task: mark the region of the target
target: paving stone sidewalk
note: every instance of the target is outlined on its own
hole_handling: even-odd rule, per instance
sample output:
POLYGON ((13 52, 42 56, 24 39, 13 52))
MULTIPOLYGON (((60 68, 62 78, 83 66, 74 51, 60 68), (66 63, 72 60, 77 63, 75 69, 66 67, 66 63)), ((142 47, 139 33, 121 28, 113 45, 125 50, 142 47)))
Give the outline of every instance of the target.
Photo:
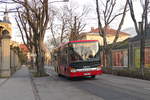
POLYGON ((0 78, 0 86, 2 86, 7 80, 7 78, 0 78))
POLYGON ((16 72, 13 76, 6 81, 5 83, 4 81, 7 79, 0 79, 0 84, 3 82, 4 82, 2 85, 0 85, 0 100, 35 100, 35 97, 33 92, 33 88, 32 88, 30 75, 28 70, 27 67, 22 67, 21 69, 16 72))

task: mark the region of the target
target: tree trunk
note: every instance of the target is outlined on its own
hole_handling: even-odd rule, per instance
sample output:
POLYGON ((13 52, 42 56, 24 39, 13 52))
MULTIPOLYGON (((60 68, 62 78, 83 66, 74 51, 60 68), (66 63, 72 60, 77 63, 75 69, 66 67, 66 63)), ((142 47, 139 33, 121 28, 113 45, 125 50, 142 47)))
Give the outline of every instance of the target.
POLYGON ((102 57, 103 61, 102 59, 103 63, 102 61, 103 67, 106 67, 106 55, 105 50, 103 50, 102 57))
POLYGON ((113 63, 111 62, 113 61, 112 58, 112 50, 110 48, 108 55, 109 53, 109 67, 112 67, 113 63))
POLYGON ((39 50, 35 53, 37 54, 36 59, 37 74, 39 76, 43 76, 45 74, 44 69, 44 60, 45 56, 44 58, 44 52, 41 51, 43 50, 39 50))
POLYGON ((140 37, 141 37, 140 42, 140 67, 142 76, 144 79, 144 62, 145 60, 144 57, 145 59, 144 54, 145 56, 144 50, 145 46, 143 45, 145 45, 144 36, 143 23, 143 21, 142 21, 139 26, 140 32, 141 32, 140 37))
POLYGON ((106 67, 112 67, 112 51, 109 47, 109 49, 107 48, 105 52, 106 56, 106 64, 107 62, 106 67))
POLYGON ((145 53, 144 52, 145 46, 144 48, 144 43, 143 36, 141 36, 141 41, 140 54, 140 67, 142 76, 144 79, 144 63, 145 59, 143 58, 145 58, 144 55, 145 53))

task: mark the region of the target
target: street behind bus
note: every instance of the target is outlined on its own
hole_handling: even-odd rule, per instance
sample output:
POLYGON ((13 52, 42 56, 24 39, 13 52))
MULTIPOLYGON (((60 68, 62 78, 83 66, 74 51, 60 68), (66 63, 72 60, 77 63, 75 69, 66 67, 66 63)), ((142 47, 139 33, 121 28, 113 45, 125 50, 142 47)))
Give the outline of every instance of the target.
POLYGON ((44 98, 44 100, 49 100, 51 97, 51 100, 150 100, 150 81, 141 80, 132 78, 122 77, 111 75, 105 74, 97 76, 96 77, 95 79, 85 78, 78 78, 71 80, 68 79, 64 77, 58 77, 56 73, 51 69, 47 68, 46 70, 49 74, 50 76, 43 78, 35 78, 34 81, 36 84, 38 91, 39 89, 39 94, 41 98, 44 98))

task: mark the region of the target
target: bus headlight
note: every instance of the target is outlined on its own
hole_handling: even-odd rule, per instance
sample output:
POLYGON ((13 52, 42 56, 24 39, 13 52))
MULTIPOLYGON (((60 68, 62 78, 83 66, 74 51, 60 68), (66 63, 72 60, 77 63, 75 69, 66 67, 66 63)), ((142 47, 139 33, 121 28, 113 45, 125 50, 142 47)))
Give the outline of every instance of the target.
POLYGON ((77 70, 76 69, 71 67, 70 70, 70 72, 77 72, 77 70))
POLYGON ((99 67, 95 70, 101 70, 101 67, 99 67))
POLYGON ((72 69, 71 72, 76 72, 76 69, 72 69))

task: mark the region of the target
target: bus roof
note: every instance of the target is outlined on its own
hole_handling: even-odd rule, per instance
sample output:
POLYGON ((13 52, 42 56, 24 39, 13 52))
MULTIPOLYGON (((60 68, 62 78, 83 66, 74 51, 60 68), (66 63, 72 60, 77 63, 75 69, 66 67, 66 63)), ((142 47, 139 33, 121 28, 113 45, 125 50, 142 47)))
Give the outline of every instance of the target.
POLYGON ((71 43, 82 42, 90 42, 99 41, 97 40, 78 40, 74 41, 70 41, 67 43, 71 43))
POLYGON ((74 41, 71 41, 63 43, 58 46, 59 47, 57 48, 62 47, 67 44, 71 43, 84 42, 95 42, 93 41, 97 42, 96 41, 98 42, 98 40, 78 40, 74 41))

